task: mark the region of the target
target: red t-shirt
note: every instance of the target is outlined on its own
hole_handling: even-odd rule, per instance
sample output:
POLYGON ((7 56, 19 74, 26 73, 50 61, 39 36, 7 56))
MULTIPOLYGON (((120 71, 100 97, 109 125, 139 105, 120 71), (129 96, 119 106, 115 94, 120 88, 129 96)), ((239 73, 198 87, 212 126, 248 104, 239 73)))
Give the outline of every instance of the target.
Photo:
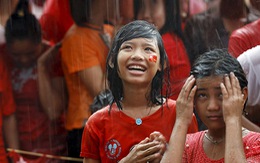
POLYGON ((11 82, 9 79, 8 71, 5 65, 4 64, 1 54, 0 55, 0 162, 3 163, 7 163, 7 159, 5 149, 5 145, 4 145, 2 128, 3 126, 3 118, 4 116, 8 116, 14 113, 15 111, 15 105, 12 92, 11 82))
MULTIPOLYGON (((206 153, 204 152, 203 145, 203 138, 205 134, 206 131, 202 131, 192 134, 188 134, 186 140, 185 148, 183 158, 183 162, 188 163, 192 163, 196 162, 200 163, 224 163, 224 158, 217 160, 213 160, 207 157, 206 153)), ((247 161, 247 162, 252 163, 260 162, 260 133, 250 132, 243 139, 244 149, 247 161)))
POLYGON ((188 56, 184 45, 181 39, 175 35, 171 33, 167 33, 162 35, 162 37, 165 49, 169 60, 170 66, 170 70, 171 90, 171 94, 170 98, 174 100, 176 100, 181 90, 184 83, 188 76, 189 76, 191 67, 190 64, 188 56))
POLYGON ((252 48, 260 44, 260 19, 257 20, 241 28, 234 31, 231 35, 229 41, 229 45, 228 47, 230 54, 237 58, 238 56, 247 50, 252 48))
MULTIPOLYGON (((117 108, 116 104, 113 104, 112 108, 109 112, 109 106, 108 106, 97 112, 92 115, 87 122, 83 132, 81 150, 81 157, 83 157, 100 160, 102 162, 116 162, 120 160, 127 155, 132 147, 137 144, 142 140, 149 136, 153 131, 158 131, 163 134, 168 142, 169 142, 170 137, 176 117, 176 102, 170 99, 168 101, 168 108, 166 103, 158 110, 154 113, 146 117, 142 118, 142 125, 136 125, 136 120, 128 116, 121 111, 117 108)), ((197 124, 195 116, 193 116, 193 120, 191 125, 189 128, 190 133, 198 131, 197 124)))

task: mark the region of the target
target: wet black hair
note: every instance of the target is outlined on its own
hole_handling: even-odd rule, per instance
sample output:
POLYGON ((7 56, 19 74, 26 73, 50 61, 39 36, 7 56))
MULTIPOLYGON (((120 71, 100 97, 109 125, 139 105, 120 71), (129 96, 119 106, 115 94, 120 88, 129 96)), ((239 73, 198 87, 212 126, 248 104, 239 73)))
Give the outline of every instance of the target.
POLYGON ((221 75, 230 74, 230 72, 234 72, 235 76, 238 78, 240 85, 241 89, 247 87, 248 82, 246 78, 246 76, 240 64, 237 60, 237 59, 232 56, 228 53, 227 49, 217 49, 210 51, 206 52, 198 57, 195 61, 191 69, 191 75, 193 75, 196 79, 198 78, 202 78, 210 76, 217 76, 221 75))
MULTIPOLYGON (((114 99, 113 101, 118 105, 119 109, 122 109, 120 102, 123 96, 123 88, 122 81, 118 74, 118 64, 117 60, 120 47, 126 41, 136 38, 141 38, 156 39, 159 49, 160 57, 160 61, 161 71, 157 71, 157 72, 152 81, 151 87, 151 91, 147 95, 148 100, 153 104, 163 104, 162 88, 165 84, 167 90, 171 89, 170 88, 169 79, 169 65, 167 55, 165 51, 162 39, 160 34, 155 26, 145 21, 140 20, 136 20, 129 23, 122 27, 116 34, 107 58, 106 69, 107 67, 107 76, 109 88, 113 95, 114 99)), ((167 100, 168 96, 169 91, 166 92, 165 96, 167 100)))
POLYGON ((17 5, 16 9, 12 15, 11 15, 7 21, 5 28, 5 36, 7 45, 11 44, 14 40, 19 40, 28 39, 37 44, 41 43, 42 35, 40 24, 34 15, 30 13, 29 8, 29 4, 28 0, 20 0, 18 4, 17 5))

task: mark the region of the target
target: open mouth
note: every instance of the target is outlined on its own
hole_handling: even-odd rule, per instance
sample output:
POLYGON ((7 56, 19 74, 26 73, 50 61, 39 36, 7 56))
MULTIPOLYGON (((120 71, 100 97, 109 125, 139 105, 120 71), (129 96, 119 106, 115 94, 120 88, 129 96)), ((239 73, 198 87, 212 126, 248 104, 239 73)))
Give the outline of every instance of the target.
POLYGON ((130 70, 139 71, 145 72, 144 71, 147 69, 139 65, 132 65, 128 66, 129 71, 130 70))

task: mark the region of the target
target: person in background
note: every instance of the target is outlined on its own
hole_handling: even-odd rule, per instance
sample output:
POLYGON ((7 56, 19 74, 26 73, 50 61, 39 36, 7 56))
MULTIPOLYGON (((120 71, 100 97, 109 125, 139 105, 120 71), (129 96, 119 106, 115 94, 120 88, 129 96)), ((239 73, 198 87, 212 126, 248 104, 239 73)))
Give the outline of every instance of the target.
MULTIPOLYGON (((113 101, 107 106, 93 114, 88 120, 85 126, 82 138, 81 153, 81 157, 84 157, 84 163, 105 162, 159 162, 165 150, 166 144, 169 140, 170 133, 175 121, 175 101, 168 99, 168 93, 165 97, 160 93, 164 85, 169 89, 169 77, 168 73, 169 69, 168 61, 161 36, 155 26, 145 21, 137 20, 127 24, 120 29, 115 36, 112 46, 108 55, 106 64, 109 89, 112 93, 113 97, 113 101)), ((197 132, 197 123, 194 115, 192 122, 189 128, 189 132, 197 132)))
MULTIPOLYGON (((5 62, 8 64, 8 68, 11 74, 12 85, 17 109, 16 115, 17 115, 18 128, 20 147, 21 150, 37 152, 41 153, 62 156, 67 156, 66 141, 66 131, 64 127, 64 122, 62 118, 62 114, 66 106, 66 99, 64 79, 55 73, 58 67, 54 67, 53 61, 55 57, 53 56, 58 50, 58 46, 51 47, 48 43, 42 40, 41 28, 39 23, 35 16, 30 13, 27 5, 20 5, 7 21, 5 28, 6 47, 4 51, 5 62)), ((23 155, 24 158, 31 161, 39 161, 41 158, 28 155, 23 155)), ((60 162, 60 160, 47 159, 46 162, 60 162)))
POLYGON ((64 37, 61 50, 62 54, 61 56, 62 66, 68 90, 69 97, 68 106, 66 114, 66 121, 65 126, 68 132, 68 148, 70 157, 79 157, 82 134, 85 124, 91 114, 90 106, 93 101, 94 97, 98 95, 101 91, 105 89, 105 63, 110 44, 109 41, 112 36, 113 35, 106 31, 112 31, 110 25, 104 25, 104 20, 106 19, 107 7, 103 0, 69 0, 71 15, 74 21, 74 23, 64 37))
POLYGON ((135 18, 141 20, 145 20, 149 22, 154 24, 160 32, 169 61, 170 65, 170 72, 171 90, 170 99, 176 100, 181 89, 186 79, 189 75, 190 69, 190 64, 189 60, 184 44, 183 34, 182 32, 180 12, 180 7, 179 0, 159 0, 155 1, 149 0, 135 0, 135 18))
POLYGON ((168 148, 164 154, 161 162, 164 163, 173 162, 177 163, 186 162, 260 162, 260 133, 250 131, 242 127, 242 115, 244 107, 245 107, 248 95, 247 80, 242 68, 238 61, 225 50, 216 49, 205 53, 198 58, 194 63, 191 70, 191 75, 187 80, 180 95, 177 100, 176 104, 177 114, 176 122, 172 132, 168 148), (187 134, 187 129, 191 121, 193 111, 194 107, 197 111, 199 116, 208 129, 209 130, 202 131, 192 134, 187 134))
POLYGON ((14 10, 15 10, 16 6, 17 5, 19 0, 0 0, 0 45, 5 43, 5 38, 4 34, 5 32, 4 30, 6 22, 14 10))
MULTIPOLYGON (((241 65, 246 75, 248 82, 248 98, 244 116, 254 123, 260 127, 260 98, 258 90, 260 90, 260 85, 259 81, 260 81, 259 77, 260 67, 260 54, 259 56, 260 51, 260 47, 259 45, 251 49, 249 49, 240 55, 237 59, 241 65)), ((259 127, 258 130, 253 128, 250 130, 256 130, 254 131, 260 132, 260 131, 259 127)))
POLYGON ((256 0, 250 0, 249 6, 251 10, 255 11, 255 15, 257 15, 257 20, 238 29, 232 32, 231 36, 230 37, 228 47, 230 54, 237 58, 238 56, 247 50, 252 48, 260 44, 260 1, 256 0), (258 11, 258 15, 257 13, 258 11))
POLYGON ((45 5, 44 5, 42 14, 39 20, 40 23, 42 28, 42 35, 44 39, 49 41, 54 44, 61 42, 69 28, 72 26, 73 22, 70 12, 69 0, 46 0, 45 5))
POLYGON ((218 48, 228 48, 228 43, 230 34, 235 30, 243 26, 248 23, 254 21, 248 15, 248 10, 244 0, 221 0, 218 4, 202 13, 194 15, 187 21, 185 26, 184 33, 185 39, 188 46, 186 47, 188 52, 189 58, 192 66, 195 59, 200 55, 209 50, 212 50, 218 48))
POLYGON ((4 62, 2 54, 0 52, 0 129, 1 127, 0 136, 0 162, 3 163, 8 163, 7 155, 5 147, 15 149, 19 149, 19 145, 17 127, 17 123, 15 113, 16 108, 13 96, 10 78, 7 67, 6 66, 4 62))

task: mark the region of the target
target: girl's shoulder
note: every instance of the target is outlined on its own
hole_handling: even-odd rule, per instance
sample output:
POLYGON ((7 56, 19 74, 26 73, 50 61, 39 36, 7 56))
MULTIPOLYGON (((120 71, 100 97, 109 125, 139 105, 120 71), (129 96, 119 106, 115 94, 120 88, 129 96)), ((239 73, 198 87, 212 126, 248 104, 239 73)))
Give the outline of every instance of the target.
POLYGON ((246 157, 248 161, 251 160, 256 160, 260 161, 260 133, 258 133, 250 131, 246 136, 244 136, 243 140, 245 155, 246 153, 246 157))

